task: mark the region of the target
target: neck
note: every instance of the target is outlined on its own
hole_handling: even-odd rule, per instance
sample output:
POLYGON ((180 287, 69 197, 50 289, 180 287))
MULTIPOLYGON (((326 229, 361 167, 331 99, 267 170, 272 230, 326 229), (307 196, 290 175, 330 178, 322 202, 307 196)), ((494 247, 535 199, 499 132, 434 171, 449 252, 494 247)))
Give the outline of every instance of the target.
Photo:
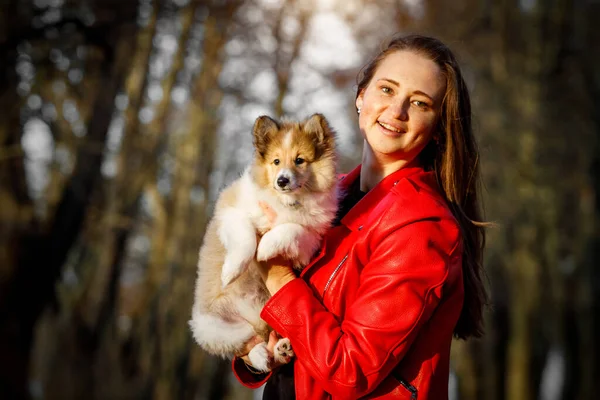
POLYGON ((335 185, 329 191, 309 193, 308 195, 296 194, 278 194, 277 197, 280 203, 285 206, 296 209, 310 209, 316 207, 320 209, 326 204, 328 204, 332 202, 337 203, 338 192, 335 185))
POLYGON ((284 194, 278 193, 277 196, 281 204, 288 207, 296 208, 300 206, 301 204, 300 200, 299 200, 297 195, 288 194, 284 194))
POLYGON ((362 164, 360 174, 360 191, 367 192, 378 184, 382 180, 389 175, 403 168, 411 166, 418 166, 418 158, 410 160, 396 158, 392 155, 380 154, 375 154, 366 141, 365 142, 363 147, 362 164))

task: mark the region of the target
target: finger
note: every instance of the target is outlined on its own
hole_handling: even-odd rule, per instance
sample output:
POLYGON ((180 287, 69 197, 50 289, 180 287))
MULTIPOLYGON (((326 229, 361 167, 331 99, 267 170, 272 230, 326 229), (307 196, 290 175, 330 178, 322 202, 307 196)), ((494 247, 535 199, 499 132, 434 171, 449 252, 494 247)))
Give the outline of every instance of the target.
POLYGON ((270 205, 263 201, 259 201, 259 205, 263 211, 266 216, 270 224, 272 224, 275 222, 277 215, 273 209, 270 205))
POLYGON ((279 338, 276 332, 275 331, 271 331, 269 335, 269 340, 267 344, 267 346, 268 350, 272 353, 274 352, 274 348, 279 339, 279 338))
POLYGON ((244 361, 246 365, 248 365, 252 366, 252 363, 249 358, 248 355, 244 355, 244 356, 239 357, 244 361))
POLYGON ((269 219, 269 222, 273 222, 277 216, 277 214, 269 204, 264 202, 265 201, 260 201, 260 206, 265 214, 266 214, 268 219, 269 219))

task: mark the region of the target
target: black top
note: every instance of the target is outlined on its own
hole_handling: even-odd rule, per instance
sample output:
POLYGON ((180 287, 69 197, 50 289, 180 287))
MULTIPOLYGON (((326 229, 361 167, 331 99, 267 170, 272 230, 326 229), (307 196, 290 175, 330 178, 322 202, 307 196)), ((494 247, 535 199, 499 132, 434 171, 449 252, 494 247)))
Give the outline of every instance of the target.
POLYGON ((366 195, 366 192, 362 192, 360 189, 360 179, 356 179, 348 188, 346 194, 340 202, 336 216, 331 226, 336 226, 340 225, 342 219, 349 211, 355 205, 366 195))

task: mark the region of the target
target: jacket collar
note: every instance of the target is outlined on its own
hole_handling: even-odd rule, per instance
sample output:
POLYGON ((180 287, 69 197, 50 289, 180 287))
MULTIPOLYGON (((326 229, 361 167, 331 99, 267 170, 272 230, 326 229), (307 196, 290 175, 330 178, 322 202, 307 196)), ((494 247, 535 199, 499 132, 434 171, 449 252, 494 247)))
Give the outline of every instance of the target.
MULTIPOLYGON (((370 213, 376 206, 382 198, 386 196, 395 185, 402 179, 415 174, 424 173, 423 167, 418 166, 416 167, 408 167, 402 168, 384 178, 374 187, 342 218, 341 223, 353 231, 361 230, 363 225, 370 213)), ((360 177, 361 165, 360 165, 343 177, 340 183, 340 187, 343 192, 349 189, 354 181, 360 177)))

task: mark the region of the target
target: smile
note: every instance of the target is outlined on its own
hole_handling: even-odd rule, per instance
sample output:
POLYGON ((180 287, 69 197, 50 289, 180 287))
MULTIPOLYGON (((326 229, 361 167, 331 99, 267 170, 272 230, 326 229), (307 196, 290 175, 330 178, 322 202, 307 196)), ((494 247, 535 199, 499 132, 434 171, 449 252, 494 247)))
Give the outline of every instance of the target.
POLYGON ((384 129, 386 131, 393 134, 400 134, 405 132, 401 130, 383 122, 379 121, 377 121, 378 125, 384 129))

